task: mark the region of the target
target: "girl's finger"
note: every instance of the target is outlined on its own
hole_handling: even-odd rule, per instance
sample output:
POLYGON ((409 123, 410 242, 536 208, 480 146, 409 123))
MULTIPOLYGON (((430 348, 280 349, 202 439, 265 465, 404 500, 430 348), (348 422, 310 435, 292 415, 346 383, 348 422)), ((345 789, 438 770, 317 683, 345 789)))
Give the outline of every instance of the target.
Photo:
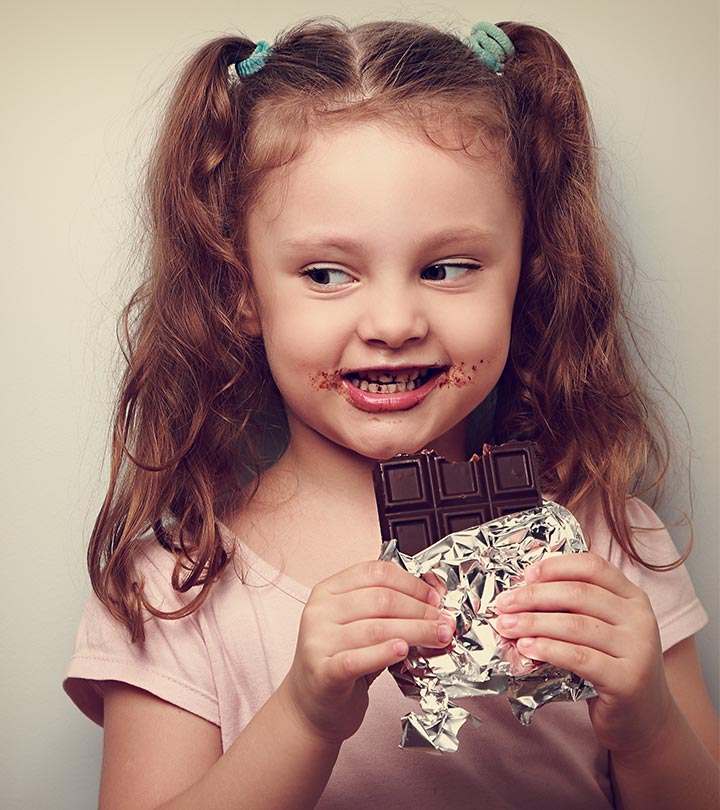
POLYGON ((419 619, 438 620, 442 614, 440 608, 391 588, 368 587, 338 595, 334 599, 334 611, 337 623, 345 624, 363 619, 382 618, 419 619))
POLYGON ((591 552, 550 556, 526 570, 525 579, 527 583, 558 581, 577 581, 591 583, 623 598, 631 598, 637 594, 639 589, 625 577, 618 568, 599 556, 591 552))
POLYGON ((616 658, 625 653, 625 635, 618 632, 616 628, 594 617, 568 613, 521 613, 519 614, 503 614, 491 623, 504 638, 515 639, 526 637, 543 637, 591 648, 616 658))
MULTIPOLYGON (((599 692, 612 687, 613 674, 618 678, 618 659, 592 648, 555 639, 540 637, 518 639, 517 648, 523 655, 539 661, 543 661, 576 674, 592 683, 599 692)), ((616 683, 614 688, 618 689, 622 684, 616 683)))
POLYGON ((597 585, 582 581, 556 581, 522 586, 505 591, 497 598, 495 605, 500 613, 512 613, 537 611, 552 612, 565 612, 586 615, 615 626, 627 620, 627 601, 597 585))
POLYGON ((326 669, 327 677, 333 682, 339 685, 348 683, 366 675, 370 675, 400 661, 407 656, 409 648, 405 640, 398 638, 393 638, 372 646, 353 649, 347 649, 337 653, 330 658, 326 669))
POLYGON ((449 644, 455 632, 455 622, 448 616, 443 616, 439 620, 429 621, 402 619, 370 619, 357 621, 335 629, 329 643, 336 649, 351 649, 374 646, 396 638, 401 638, 411 646, 420 646, 434 648, 443 648, 449 644))
POLYGON ((393 563, 376 560, 356 564, 338 573, 318 584, 316 588, 335 594, 346 593, 364 588, 388 588, 405 594, 418 600, 437 607, 440 603, 438 592, 422 580, 414 576, 393 563))

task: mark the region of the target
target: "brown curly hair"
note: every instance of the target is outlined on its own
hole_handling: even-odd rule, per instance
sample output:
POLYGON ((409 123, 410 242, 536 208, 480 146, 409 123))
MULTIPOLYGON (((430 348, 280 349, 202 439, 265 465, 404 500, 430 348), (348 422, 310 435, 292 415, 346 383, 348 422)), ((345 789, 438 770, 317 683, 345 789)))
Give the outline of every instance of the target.
POLYGON ((500 23, 517 49, 501 77, 482 67, 470 49, 455 36, 418 24, 384 22, 351 28, 332 20, 305 23, 280 35, 263 70, 231 87, 227 67, 252 53, 255 44, 241 37, 220 38, 205 45, 189 60, 171 99, 149 171, 147 184, 150 242, 147 279, 123 312, 125 370, 114 424, 109 488, 92 535, 87 558, 94 590, 114 615, 128 626, 133 641, 142 640, 145 612, 168 619, 188 615, 202 603, 232 555, 222 544, 217 520, 229 498, 258 477, 282 443, 284 416, 260 341, 246 325, 254 310, 251 276, 244 258, 243 222, 268 173, 301 155, 314 128, 331 121, 382 120, 430 134, 435 122, 450 121, 494 146, 525 209, 523 261, 513 320, 510 355, 496 392, 495 440, 521 436, 536 441, 544 492, 572 509, 590 494, 599 497, 610 529, 622 548, 640 563, 624 508, 627 496, 658 485, 667 470, 667 436, 630 361, 613 242, 600 212, 595 144, 583 89, 567 54, 548 33, 526 24, 500 23), (182 592, 200 586, 184 608, 166 614, 148 602, 132 564, 136 540, 150 532, 177 555, 172 587, 182 592))

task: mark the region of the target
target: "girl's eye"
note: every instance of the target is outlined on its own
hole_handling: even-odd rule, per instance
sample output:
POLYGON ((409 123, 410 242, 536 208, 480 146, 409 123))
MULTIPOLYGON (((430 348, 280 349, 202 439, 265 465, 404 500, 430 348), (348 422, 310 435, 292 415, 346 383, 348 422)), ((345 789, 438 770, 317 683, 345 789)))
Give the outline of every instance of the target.
POLYGON ((422 270, 421 274, 421 278, 425 280, 436 281, 450 281, 458 278, 469 272, 480 270, 481 266, 474 262, 460 262, 458 263, 444 262, 430 265, 422 270))
POLYGON ((346 272, 337 268, 325 267, 311 267, 302 271, 302 275, 309 278, 314 283, 321 286, 333 286, 345 284, 353 281, 353 278, 346 272))

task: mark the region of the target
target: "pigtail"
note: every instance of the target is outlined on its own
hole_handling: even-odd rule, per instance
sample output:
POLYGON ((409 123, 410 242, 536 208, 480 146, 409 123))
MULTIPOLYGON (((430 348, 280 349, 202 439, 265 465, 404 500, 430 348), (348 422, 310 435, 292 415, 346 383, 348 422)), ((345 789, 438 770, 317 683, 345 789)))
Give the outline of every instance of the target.
POLYGON ((627 329, 615 261, 615 248, 599 206, 596 148, 586 100, 581 83, 566 53, 550 35, 540 29, 517 24, 504 24, 518 54, 508 62, 504 77, 513 91, 515 129, 513 133, 514 160, 525 209, 525 234, 522 276, 515 306, 509 363, 502 381, 507 407, 500 415, 502 434, 531 436, 538 444, 545 489, 572 509, 591 493, 600 495, 605 517, 614 536, 629 555, 639 561, 625 513, 626 497, 654 489, 664 476, 668 465, 668 437, 647 399, 627 351, 624 333, 627 329))
POLYGON ((197 53, 185 70, 172 97, 150 168, 146 187, 149 216, 150 244, 148 280, 137 292, 124 312, 122 342, 127 363, 114 424, 109 490, 94 527, 87 557, 94 590, 116 617, 129 627, 133 641, 143 639, 144 613, 175 619, 190 613, 204 601, 209 587, 229 562, 216 522, 219 499, 256 475, 261 463, 250 429, 271 395, 262 343, 244 328, 253 311, 250 276, 241 256, 238 203, 242 191, 235 176, 245 125, 227 78, 227 65, 252 52, 252 42, 228 37, 211 43, 197 53), (199 585, 199 592, 178 610, 164 613, 149 603, 132 567, 136 540, 150 531, 177 555, 172 585, 180 593, 199 585))

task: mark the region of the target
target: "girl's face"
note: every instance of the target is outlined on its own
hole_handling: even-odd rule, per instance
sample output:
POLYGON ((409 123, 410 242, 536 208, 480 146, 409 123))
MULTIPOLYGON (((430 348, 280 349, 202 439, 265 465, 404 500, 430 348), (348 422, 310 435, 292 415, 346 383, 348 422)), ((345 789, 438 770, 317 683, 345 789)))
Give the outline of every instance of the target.
POLYGON ((431 446, 453 460, 463 455, 466 416, 491 392, 504 367, 509 345, 512 309, 520 270, 522 235, 521 208, 494 156, 440 148, 393 127, 363 123, 317 133, 307 151, 287 168, 273 173, 248 218, 248 256, 256 290, 258 317, 270 367, 287 408, 292 441, 306 437, 339 445, 374 460, 431 446))

